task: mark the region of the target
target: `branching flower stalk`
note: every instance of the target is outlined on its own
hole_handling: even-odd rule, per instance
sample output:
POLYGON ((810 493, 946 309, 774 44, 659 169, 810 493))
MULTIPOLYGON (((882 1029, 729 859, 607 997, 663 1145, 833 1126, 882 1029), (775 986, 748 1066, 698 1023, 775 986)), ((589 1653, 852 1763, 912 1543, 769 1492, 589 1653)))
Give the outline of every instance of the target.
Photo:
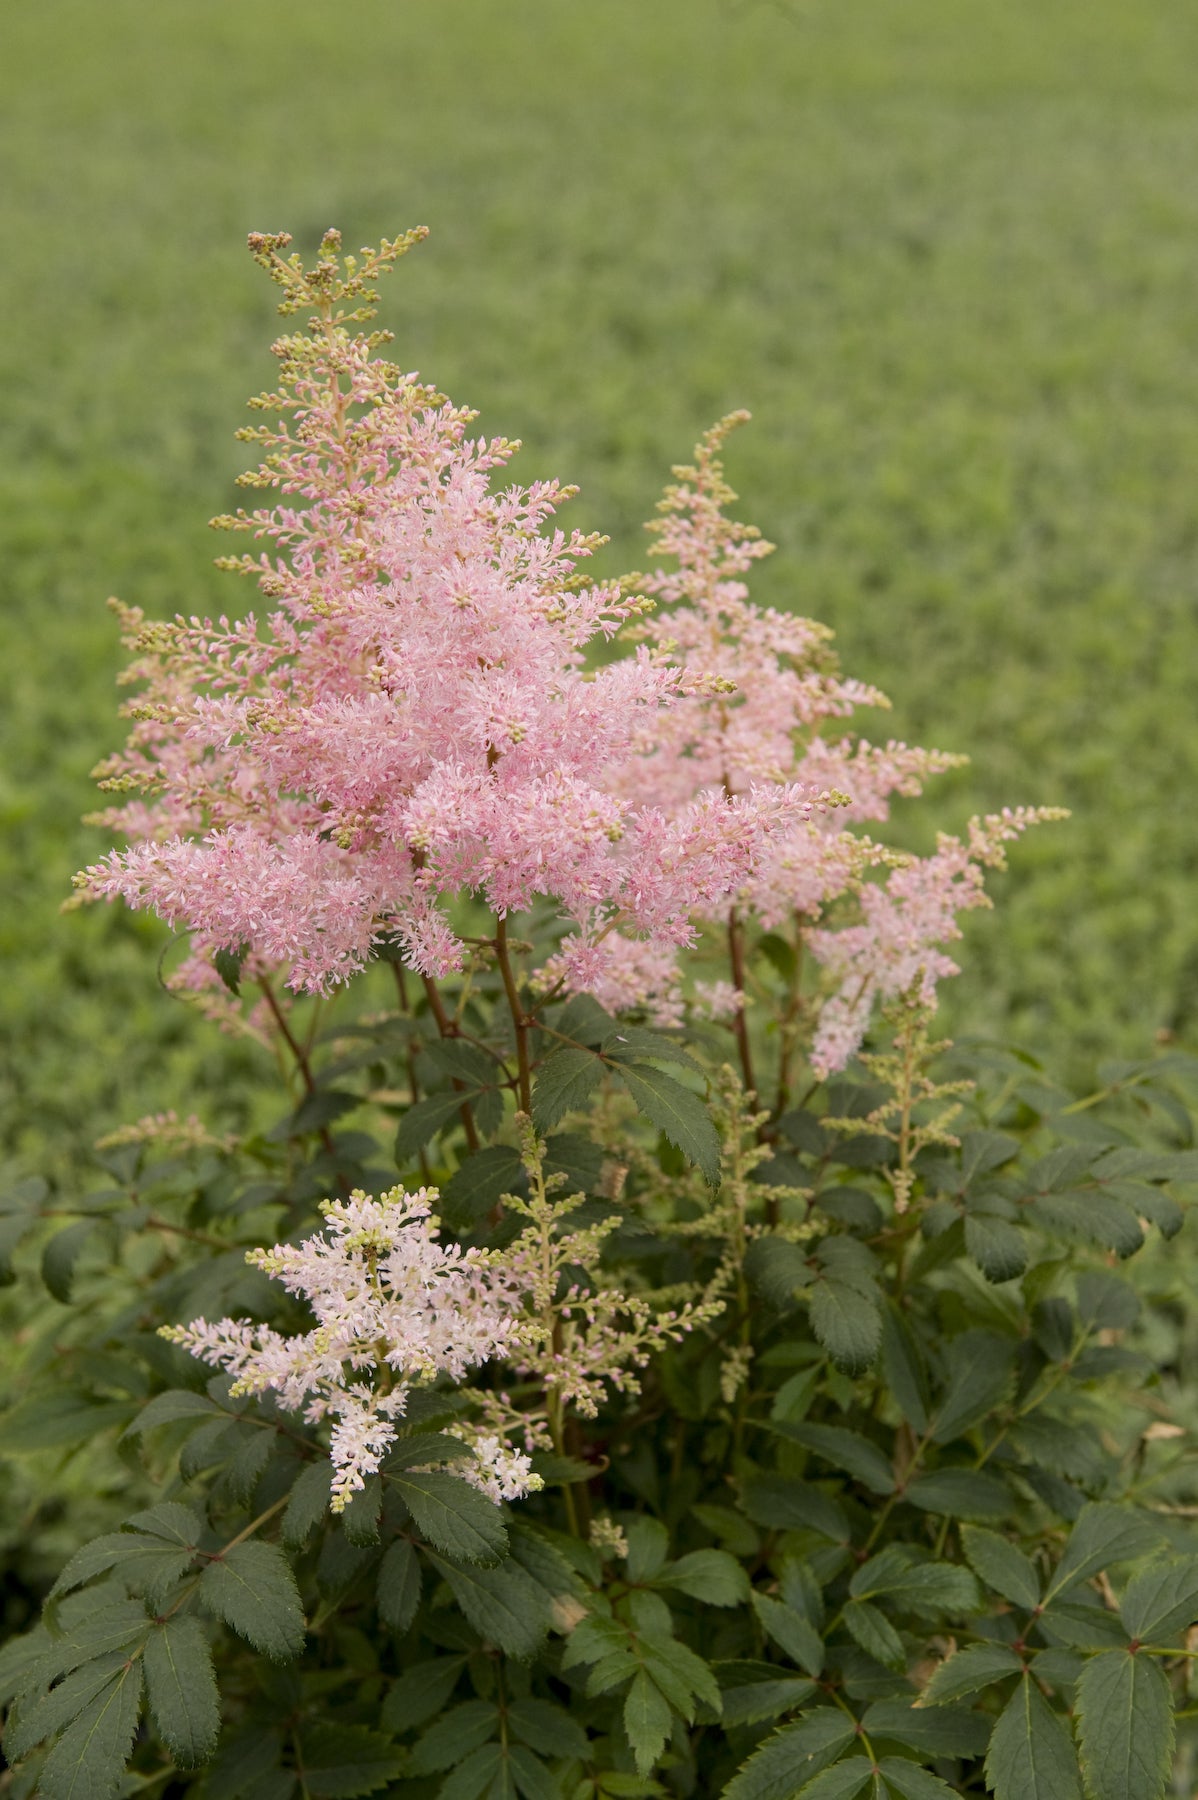
POLYGON ((920 1152, 931 1147, 958 1148, 961 1140, 950 1130, 960 1113, 963 1098, 974 1089, 971 1080, 937 1082, 927 1073, 937 1057, 950 1047, 948 1040, 931 1040, 929 1029, 933 1013, 915 990, 883 1010, 883 1018, 894 1034, 891 1050, 861 1054, 862 1065, 887 1092, 885 1100, 862 1118, 824 1117, 824 1128, 851 1135, 866 1131, 889 1140, 896 1147, 896 1158, 884 1171, 893 1192, 895 1215, 907 1213, 916 1178, 914 1164, 920 1152))

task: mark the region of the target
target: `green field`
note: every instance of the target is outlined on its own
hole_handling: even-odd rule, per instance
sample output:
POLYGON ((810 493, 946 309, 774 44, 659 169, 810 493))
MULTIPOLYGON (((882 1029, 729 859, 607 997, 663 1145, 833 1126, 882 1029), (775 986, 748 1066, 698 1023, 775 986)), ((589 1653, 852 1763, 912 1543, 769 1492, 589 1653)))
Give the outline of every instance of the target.
POLYGON ((76 820, 93 801, 87 771, 119 738, 112 681, 121 659, 104 598, 112 591, 154 613, 245 607, 251 594, 212 570, 207 517, 232 503, 243 398, 271 378, 272 293, 241 249, 246 230, 288 228, 306 249, 334 222, 352 244, 425 222, 433 237, 394 280, 384 306, 402 361, 481 409, 483 429, 524 438, 523 471, 578 481, 577 522, 611 532, 605 567, 629 566, 666 470, 715 416, 739 404, 756 415, 729 455, 744 509, 779 545, 757 594, 828 620, 850 670, 887 688, 896 708, 879 729, 970 752, 972 769, 941 784, 938 824, 1008 801, 1071 805, 1075 818, 1021 847, 995 917, 976 918, 949 1019, 1014 1036, 1083 1070, 1095 1054, 1143 1054, 1163 1032, 1198 1042, 1195 562, 1198 540, 1198 9, 1182 0, 1009 0, 1000 9, 933 0, 808 0, 755 5, 707 0, 362 0, 337 10, 305 0, 44 1, 11 7, 1 28, 0 679, 3 689, 0 1095, 10 1146, 27 1165, 70 1159, 102 1129, 165 1104, 232 1123, 252 1103, 253 1068, 154 987, 160 932, 142 918, 57 913, 73 869, 105 846, 76 820))

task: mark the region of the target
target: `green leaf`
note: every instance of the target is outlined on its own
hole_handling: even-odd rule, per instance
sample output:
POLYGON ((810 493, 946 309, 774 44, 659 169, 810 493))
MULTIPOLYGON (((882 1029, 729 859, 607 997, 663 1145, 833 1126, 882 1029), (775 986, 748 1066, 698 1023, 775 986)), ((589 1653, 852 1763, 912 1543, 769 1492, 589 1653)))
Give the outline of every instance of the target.
POLYGON ((599 1581, 600 1565, 592 1546, 570 1536, 531 1526, 526 1519, 516 1518, 511 1529, 511 1554, 551 1598, 573 1595, 576 1599, 585 1597, 588 1590, 579 1570, 589 1571, 595 1581, 599 1581))
POLYGON ((848 1543, 850 1536, 848 1520, 837 1503, 814 1486, 786 1476, 757 1475, 740 1478, 739 1487, 742 1509, 751 1520, 772 1529, 812 1529, 836 1543, 848 1543))
POLYGON ((1004 1644, 982 1642, 965 1647, 951 1656, 936 1669, 922 1695, 922 1703, 927 1706, 944 1704, 983 1690, 1013 1674, 1022 1674, 1023 1668, 1022 1659, 1004 1644))
POLYGON ((38 1215, 34 1212, 20 1212, 0 1215, 0 1286, 10 1285, 17 1279, 12 1266, 12 1257, 17 1248, 38 1222, 38 1215))
POLYGON ((416 1727, 443 1710, 455 1686, 464 1664, 464 1657, 440 1657, 412 1665, 392 1685, 382 1705, 380 1719, 383 1726, 391 1732, 400 1733, 416 1727))
POLYGON ((748 1600, 750 1591, 749 1580, 741 1564, 726 1552, 713 1548, 690 1552, 666 1568, 656 1579, 655 1586, 678 1591, 716 1607, 735 1606, 748 1600))
POLYGON ((873 1763, 868 1757, 854 1756, 829 1768, 798 1791, 798 1800, 854 1800, 873 1780, 873 1763))
POLYGON ((972 1130, 964 1133, 961 1140, 961 1165, 960 1176, 962 1189, 968 1188, 979 1177, 1012 1160, 1018 1153, 1021 1147, 1018 1139, 1006 1133, 989 1130, 972 1130))
POLYGON ((1029 1261, 1028 1239, 1018 1226, 992 1213, 970 1210, 964 1221, 966 1251, 991 1283, 1003 1283, 1023 1273, 1029 1261))
POLYGON ((722 1719, 725 1728, 771 1721, 805 1703, 816 1691, 814 1682, 804 1677, 785 1675, 774 1664, 742 1661, 716 1665, 723 1700, 722 1719))
POLYGON ((694 1652, 672 1637, 651 1629, 641 1629, 640 1646, 650 1673, 678 1711, 690 1721, 693 1717, 693 1700, 699 1699, 718 1715, 722 1704, 719 1686, 709 1664, 694 1652))
POLYGON ((1121 1618, 1130 1636, 1140 1642, 1170 1645, 1198 1619, 1198 1555, 1155 1560, 1133 1576, 1124 1593, 1120 1609, 1121 1618))
POLYGON ((453 1707, 434 1722, 414 1747, 410 1760, 411 1771, 416 1774, 436 1772, 462 1762, 482 1745, 499 1734, 500 1712, 493 1701, 476 1699, 453 1707))
POLYGON ((639 1515, 629 1520, 625 1528, 625 1535, 628 1547, 626 1569, 629 1582, 639 1584, 652 1579, 664 1568, 669 1550, 669 1533, 661 1522, 646 1515, 639 1515))
POLYGON ((638 1108, 688 1160, 700 1168, 709 1186, 716 1189, 720 1182, 720 1142, 714 1125, 703 1100, 673 1077, 645 1063, 620 1065, 618 1072, 638 1108))
POLYGON ((383 1486, 381 1478, 376 1474, 367 1478, 363 1487, 353 1492, 341 1515, 341 1526, 348 1542, 358 1548, 370 1547, 380 1542, 379 1524, 383 1498, 383 1486))
POLYGON ((249 951, 249 944, 241 944, 235 949, 221 948, 214 951, 212 959, 214 969, 226 989, 235 997, 239 997, 242 966, 249 951))
POLYGON ((1119 1183, 1111 1186, 1110 1191, 1129 1204, 1134 1213, 1156 1225, 1166 1240, 1172 1239, 1181 1230, 1185 1216, 1182 1206, 1168 1193, 1160 1188, 1143 1184, 1119 1183))
POLYGON ((1140 1313, 1139 1295, 1126 1280, 1106 1270, 1086 1270, 1076 1276, 1077 1309, 1080 1322, 1093 1330, 1104 1329, 1126 1330, 1135 1325, 1140 1313))
POLYGON ((494 1567, 462 1566, 445 1561, 431 1552, 425 1552, 449 1586, 471 1626, 485 1639, 518 1660, 527 1660, 537 1653, 546 1636, 551 1620, 549 1596, 514 1559, 494 1567))
POLYGON ((1076 1684, 1076 1710, 1082 1765, 1092 1800, 1163 1800, 1172 1763, 1174 1727, 1172 1697, 1168 1678, 1154 1657, 1111 1649, 1089 1659, 1076 1684))
MULTIPOLYGON (((430 1431, 417 1431, 394 1442, 380 1466, 385 1476, 398 1471, 419 1470, 422 1465, 437 1464, 456 1459, 471 1459, 472 1453, 461 1440, 447 1433, 430 1431)), ((457 1400, 455 1393, 438 1396, 417 1393, 410 1396, 407 1416, 411 1417, 414 1403, 419 1397, 431 1401, 442 1398, 449 1402, 457 1400)), ((446 1407, 447 1412, 453 1411, 452 1407, 446 1407)))
POLYGON ((775 1599, 755 1591, 752 1596, 753 1607, 763 1628, 771 1639, 810 1676, 819 1677, 824 1661, 824 1646, 814 1626, 793 1608, 775 1599))
POLYGON ((882 1335, 882 1317, 877 1297, 863 1295, 857 1287, 843 1280, 824 1275, 810 1288, 809 1314, 813 1332, 839 1368, 851 1375, 861 1374, 873 1364, 879 1351, 882 1335))
POLYGON ((694 1700, 699 1699, 718 1716, 721 1708, 720 1685, 712 1673, 711 1666, 677 1640, 650 1626, 640 1628, 640 1647, 647 1669, 675 1710, 691 1721, 694 1717, 694 1700))
POLYGON ((468 1230, 499 1202, 503 1194, 519 1187, 523 1173, 519 1153, 508 1146, 490 1146, 477 1151, 463 1162, 441 1190, 438 1211, 454 1230, 468 1230))
POLYGON ((999 1478, 981 1471, 947 1468, 917 1477, 906 1488, 904 1498, 919 1509, 943 1516, 969 1520, 996 1520, 1009 1516, 1014 1509, 1013 1499, 1005 1483, 999 1478))
POLYGON ((1073 1650, 1055 1646, 1034 1653, 1031 1663, 1032 1672, 1039 1682, 1063 1693, 1074 1688, 1086 1660, 1084 1655, 1073 1650))
POLYGON ((142 1667, 140 1659, 127 1662, 83 1711, 79 1713, 50 1750, 41 1768, 37 1790, 40 1800, 110 1800, 120 1786, 137 1727, 141 1707, 142 1667))
POLYGON ((1126 1507, 1104 1502, 1092 1502, 1082 1508, 1045 1596, 1046 1601, 1062 1593, 1069 1587, 1111 1566, 1145 1555, 1161 1544, 1160 1528, 1144 1515, 1126 1507))
POLYGON ((51 1591, 51 1597, 68 1592, 110 1569, 117 1568, 123 1577, 148 1581, 157 1591, 169 1586, 185 1572, 193 1560, 193 1551, 165 1545, 159 1540, 133 1532, 122 1531, 107 1534, 82 1547, 70 1560, 57 1579, 51 1591))
POLYGON ((441 1472, 416 1474, 405 1472, 388 1476, 406 1503, 422 1536, 446 1555, 462 1560, 486 1564, 496 1564, 507 1550, 507 1537, 499 1508, 464 1480, 441 1472))
POLYGON ((438 1790, 438 1800, 481 1800, 485 1794, 487 1800, 511 1800, 511 1789, 505 1778, 505 1760, 501 1746, 492 1742, 482 1745, 470 1753, 447 1778, 438 1790))
POLYGON ((672 1718, 670 1705, 643 1667, 635 1675, 624 1702, 623 1719, 625 1730, 633 1752, 638 1773, 643 1776, 649 1775, 661 1754, 670 1733, 672 1718))
POLYGON ((927 1427, 930 1404, 926 1371, 911 1329, 899 1309, 891 1303, 882 1311, 881 1348, 883 1374, 905 1419, 921 1436, 927 1427))
POLYGON ((588 1049, 566 1046, 553 1051, 544 1061, 537 1072, 532 1091, 532 1120, 538 1132, 543 1133, 551 1129, 566 1113, 584 1108, 592 1091, 605 1074, 605 1066, 600 1057, 588 1049))
POLYGON ((56 1233, 45 1245, 41 1261, 42 1278, 53 1297, 63 1304, 70 1302, 74 1272, 77 1261, 99 1229, 97 1220, 86 1218, 77 1221, 56 1233))
POLYGON ((802 1246, 770 1234, 765 1234, 750 1241, 745 1252, 744 1267, 746 1277, 752 1289, 773 1308, 780 1312, 788 1309, 799 1292, 810 1286, 816 1276, 808 1255, 802 1246))
POLYGON ((585 1731, 563 1708, 541 1699, 523 1698, 511 1702, 506 1710, 509 1729, 516 1739, 540 1754, 555 1758, 575 1758, 581 1760, 586 1757, 588 1740, 585 1731))
POLYGON ((1037 1606, 1040 1599, 1040 1582, 1034 1565, 1024 1553, 999 1534, 974 1526, 965 1525, 961 1533, 962 1548, 971 1567, 992 1590, 1015 1604, 1029 1610, 1037 1606))
POLYGON ((389 1784, 401 1771, 404 1760, 386 1738, 362 1725, 319 1724, 301 1728, 300 1741, 304 1788, 313 1800, 350 1800, 373 1792, 389 1784))
POLYGON ((898 1670, 905 1667, 907 1659, 905 1648, 899 1635, 884 1614, 869 1601, 849 1600, 844 1607, 842 1614, 843 1623, 859 1646, 884 1666, 898 1670))
POLYGON ((925 1755, 973 1758, 983 1754, 990 1736, 991 1721, 978 1712, 948 1705, 923 1708, 900 1699, 881 1699, 868 1706, 861 1723, 870 1736, 894 1741, 925 1755))
POLYGON ((380 1620, 395 1633, 406 1633, 419 1606, 421 1591, 421 1571, 418 1557, 411 1542, 405 1539, 396 1539, 387 1549, 379 1569, 377 1588, 377 1602, 380 1620))
POLYGON ((1072 1192, 1042 1195, 1034 1199, 1029 1210, 1035 1222, 1045 1229, 1071 1240, 1096 1244, 1125 1258, 1135 1253, 1143 1244, 1143 1233, 1133 1208, 1115 1195, 1096 1186, 1088 1186, 1072 1192))
POLYGON ((479 1089, 494 1085, 502 1073, 496 1058, 459 1036, 425 1042, 422 1053, 441 1074, 456 1078, 469 1088, 479 1089))
POLYGON ((205 1395, 182 1389, 174 1389, 154 1396, 139 1412, 123 1434, 127 1437, 139 1436, 158 1426, 188 1418, 229 1418, 226 1411, 205 1395))
POLYGON ((1050 1709, 1031 1677, 1025 1675, 994 1726, 985 1765, 986 1778, 997 1800, 1083 1800, 1077 1758, 1069 1729, 1062 1717, 1050 1709))
POLYGON ((127 1659, 123 1652, 110 1652, 92 1661, 88 1661, 68 1675, 40 1699, 18 1707, 10 1717, 4 1736, 5 1755, 11 1764, 20 1761, 37 1745, 64 1728, 102 1693, 124 1667, 127 1659))
POLYGON ((661 1061, 688 1068, 699 1073, 703 1072, 701 1066, 682 1044, 648 1028, 621 1024, 605 1036, 600 1046, 603 1055, 620 1062, 642 1059, 661 1061))
POLYGON ((508 1800, 509 1796, 519 1795, 522 1800, 561 1800, 562 1787, 542 1761, 527 1747, 510 1743, 506 1746, 503 1776, 505 1785, 502 1789, 494 1784, 489 1792, 489 1800, 508 1800))
POLYGON ((560 1035, 587 1046, 596 1047, 616 1028, 617 1022, 590 994, 577 994, 567 1002, 555 1022, 555 1029, 560 1035))
POLYGON ((313 1530, 325 1516, 330 1504, 332 1471, 331 1465, 326 1459, 304 1467, 293 1484, 287 1506, 282 1518, 282 1537, 285 1544, 292 1549, 301 1548, 313 1530))
POLYGON ((219 1699, 208 1642, 199 1620, 189 1614, 175 1614, 155 1629, 147 1640, 144 1657, 149 1707, 157 1728, 177 1763, 189 1769, 207 1761, 214 1752, 220 1729, 219 1699))
POLYGON ((560 1173, 567 1175, 567 1184, 562 1193, 592 1193, 596 1190, 601 1180, 605 1154, 601 1147, 578 1133, 565 1132, 552 1135, 546 1139, 545 1172, 547 1176, 560 1173))
POLYGON ((160 1502, 154 1506, 131 1515, 125 1523, 128 1528, 160 1539, 171 1544, 194 1549, 199 1544, 206 1528, 204 1520, 193 1508, 178 1502, 160 1502))
POLYGON ((1042 1472, 1057 1474, 1092 1488, 1100 1483, 1109 1461, 1097 1435, 1090 1426, 1074 1425, 1045 1407, 1016 1423, 1008 1433, 1008 1442, 1023 1462, 1042 1472))
POLYGON ((452 1093, 438 1093, 426 1096, 409 1107, 400 1121, 395 1142, 395 1155, 397 1163, 402 1164, 410 1160, 441 1130, 459 1114, 463 1101, 468 1100, 469 1095, 456 1091, 452 1093))
POLYGON ((13 1647, 22 1653, 17 1669, 9 1669, 9 1691, 20 1695, 67 1674, 83 1664, 117 1649, 133 1650, 146 1636, 151 1625, 143 1602, 130 1599, 104 1599, 94 1590, 70 1595, 57 1604, 57 1612, 61 1635, 28 1638, 14 1640, 13 1647))
POLYGON ((895 1489, 894 1473, 886 1456, 875 1444, 860 1434, 841 1427, 803 1423, 776 1422, 771 1429, 803 1446, 834 1467, 852 1475, 872 1492, 881 1495, 890 1495, 895 1489))
POLYGON ((916 1560, 899 1545, 890 1545, 853 1574, 849 1592, 856 1599, 887 1598, 903 1609, 931 1619, 945 1614, 968 1614, 981 1608, 981 1595, 974 1577, 966 1568, 944 1562, 916 1560))
POLYGON ((522 1800, 560 1800, 561 1790, 559 1783, 550 1773, 543 1762, 526 1746, 516 1743, 509 1743, 507 1747, 507 1763, 509 1773, 522 1800))
POLYGON ((305 1095, 289 1117, 267 1134, 269 1139, 284 1142, 319 1132, 363 1104, 362 1097, 351 1090, 321 1087, 305 1095))
POLYGON ((947 1392, 933 1412, 933 1435, 936 1441, 943 1443, 961 1435, 993 1413, 1005 1397, 1010 1386, 1014 1352, 1011 1342, 985 1330, 968 1330, 950 1341, 947 1352, 951 1373, 947 1392))
POLYGON ((283 1661, 298 1655, 304 1646, 305 1626, 299 1594, 291 1567, 279 1547, 251 1540, 237 1545, 204 1569, 199 1590, 202 1602, 241 1636, 270 1658, 283 1661))
POLYGON ((804 1369, 800 1369, 784 1381, 774 1397, 770 1413, 771 1420, 797 1423, 803 1420, 821 1389, 825 1372, 818 1363, 804 1369))
POLYGON ((828 1767, 855 1741, 855 1722, 838 1709, 821 1707, 775 1733, 750 1757, 723 1791, 722 1800, 790 1800, 798 1790, 828 1767))
MULTIPOLYGON (((1074 1603, 1058 1599, 1047 1606, 1038 1622, 1050 1643, 1062 1642, 1076 1649, 1098 1651, 1114 1646, 1127 1649, 1127 1637, 1118 1617, 1098 1603, 1074 1603)), ((1090 1589, 1081 1589, 1081 1595, 1090 1597, 1090 1589)))
POLYGON ((879 1766, 891 1792, 900 1796, 902 1800, 954 1800, 961 1790, 951 1787, 932 1772, 904 1759, 888 1757, 882 1759, 879 1766))
POLYGON ((34 1453, 47 1449, 64 1449, 93 1440, 112 1427, 127 1425, 131 1408, 124 1402, 94 1402, 79 1393, 62 1391, 31 1396, 0 1416, 0 1453, 11 1455, 34 1453))

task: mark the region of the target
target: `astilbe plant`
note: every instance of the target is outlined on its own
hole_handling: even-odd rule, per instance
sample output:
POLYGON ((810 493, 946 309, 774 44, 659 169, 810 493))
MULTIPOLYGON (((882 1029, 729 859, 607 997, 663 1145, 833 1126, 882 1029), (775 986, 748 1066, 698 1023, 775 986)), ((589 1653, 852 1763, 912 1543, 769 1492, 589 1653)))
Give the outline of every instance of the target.
POLYGON ((242 1140, 169 1113, 115 1130, 98 1152, 108 1185, 82 1198, 19 1182, 1 1203, 0 1253, 39 1246, 54 1317, 25 1350, 24 1395, 0 1421, 8 1455, 90 1451, 112 1494, 112 1529, 80 1548, 51 1586, 41 1622, 0 1651, 9 1793, 94 1800, 125 1792, 246 1800, 369 1794, 473 1800, 724 1794, 731 1800, 916 1800, 988 1792, 1003 1800, 1161 1800, 1170 1781, 1175 1709, 1187 1718, 1198 1577, 1192 1444, 1172 1413, 1163 1325, 1116 1265, 1183 1222, 1171 1184, 1198 1178, 1179 1058, 1115 1068, 1099 1093, 1076 1103, 1025 1055, 954 1051, 931 1032, 959 913, 984 903, 983 873, 1042 811, 1003 811, 913 859, 867 833, 955 758, 859 735, 849 721, 883 697, 838 672, 825 627, 751 603, 746 578, 769 545, 729 516, 721 421, 676 472, 651 531, 656 568, 616 584, 580 577, 594 544, 551 523, 567 489, 495 487, 515 445, 469 437, 471 416, 378 354, 373 284, 423 233, 347 258, 331 232, 310 269, 276 235, 250 245, 307 329, 283 337, 251 485, 279 504, 220 520, 262 547, 224 561, 258 580, 267 617, 154 625, 122 608, 137 693, 130 743, 100 771, 125 845, 80 877, 82 895, 150 907, 187 938, 173 982, 210 1014, 277 1047, 293 1091, 276 1126, 242 1140), (587 646, 614 637, 630 654, 591 667, 587 646))

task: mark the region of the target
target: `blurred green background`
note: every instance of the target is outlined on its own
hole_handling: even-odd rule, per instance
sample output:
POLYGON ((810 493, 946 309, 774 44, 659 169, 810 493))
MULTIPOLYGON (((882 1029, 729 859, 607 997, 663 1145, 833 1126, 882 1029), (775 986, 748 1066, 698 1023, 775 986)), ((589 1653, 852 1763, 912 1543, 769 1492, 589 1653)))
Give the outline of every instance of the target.
POLYGON ((306 250, 334 223, 352 246, 421 222, 434 233, 386 290, 399 359, 482 411, 482 429, 524 438, 519 472, 578 481, 575 522, 611 532, 607 570, 641 561, 640 530, 671 464, 722 411, 746 404, 756 421, 729 449, 742 511, 780 545, 755 591, 829 621, 848 669, 891 693, 895 710, 870 728, 969 752, 974 763, 901 827, 917 846, 982 806, 1064 802, 1075 817, 1028 840, 998 888, 1000 914, 969 921, 966 974, 947 998, 948 1023, 1007 1035, 1083 1074, 1097 1054, 1142 1055, 1159 1037, 1198 1038, 1198 929, 1194 926, 1198 518, 1198 7, 1180 0, 1012 0, 989 8, 950 0, 589 0, 160 0, 16 0, 0 25, 0 384, 0 681, 3 701, 0 1100, 9 1147, 25 1165, 67 1164, 102 1130, 163 1105, 198 1111, 226 1130, 252 1102, 255 1066, 155 987, 158 927, 116 911, 58 916, 72 871, 106 846, 76 821, 94 801, 88 769, 121 738, 113 679, 122 659, 104 599, 112 591, 154 613, 246 607, 250 589, 212 570, 207 517, 233 503, 244 397, 270 381, 273 293, 241 248, 247 229, 289 229, 306 250))

